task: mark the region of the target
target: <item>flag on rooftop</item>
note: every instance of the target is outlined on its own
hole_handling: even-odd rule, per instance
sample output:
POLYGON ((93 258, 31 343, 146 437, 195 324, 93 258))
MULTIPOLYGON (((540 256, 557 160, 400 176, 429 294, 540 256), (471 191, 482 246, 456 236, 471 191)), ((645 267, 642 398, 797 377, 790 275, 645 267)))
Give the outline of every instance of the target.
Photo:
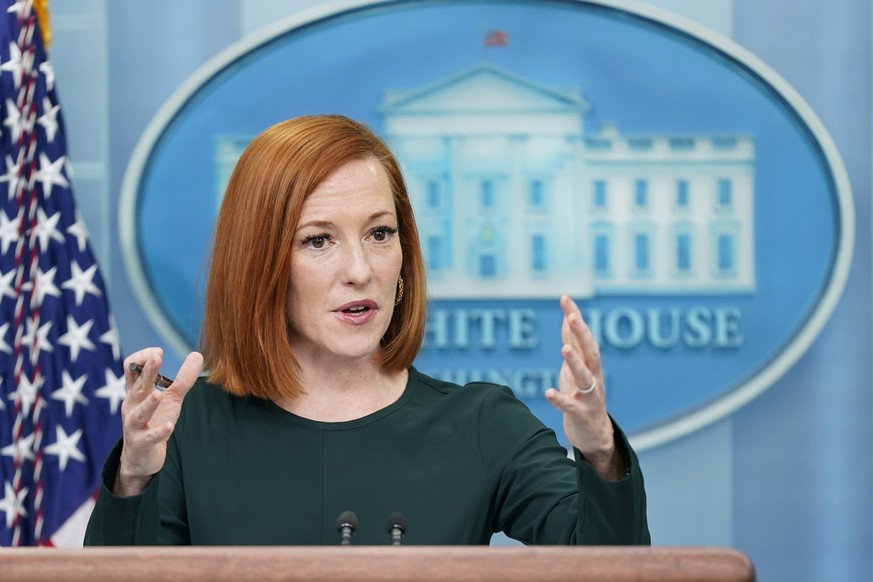
POLYGON ((508 45, 508 34, 505 30, 494 29, 485 34, 484 45, 488 47, 504 46, 508 45))

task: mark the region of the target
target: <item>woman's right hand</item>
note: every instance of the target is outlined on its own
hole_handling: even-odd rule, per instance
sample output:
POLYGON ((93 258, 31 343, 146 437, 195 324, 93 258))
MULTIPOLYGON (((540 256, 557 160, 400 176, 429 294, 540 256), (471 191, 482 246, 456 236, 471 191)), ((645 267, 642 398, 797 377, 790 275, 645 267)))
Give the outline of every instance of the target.
POLYGON ((153 476, 161 470, 165 461, 167 442, 174 429, 184 398, 195 382, 202 368, 203 361, 202 354, 191 352, 181 366, 172 385, 162 392, 155 388, 155 380, 162 363, 163 351, 159 348, 147 348, 131 355, 123 361, 127 392, 121 408, 123 431, 123 446, 119 468, 112 491, 114 495, 125 497, 142 493, 153 476), (130 363, 140 364, 143 369, 141 375, 130 370, 130 363))

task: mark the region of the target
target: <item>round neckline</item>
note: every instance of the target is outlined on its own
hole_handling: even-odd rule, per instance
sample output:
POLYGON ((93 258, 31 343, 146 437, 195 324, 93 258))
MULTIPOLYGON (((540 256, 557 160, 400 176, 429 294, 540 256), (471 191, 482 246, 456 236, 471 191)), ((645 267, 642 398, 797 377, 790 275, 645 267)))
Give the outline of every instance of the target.
POLYGON ((411 365, 408 370, 407 381, 402 393, 395 401, 380 409, 359 418, 345 421, 330 422, 313 420, 293 413, 281 407, 272 401, 265 399, 259 399, 269 412, 295 424, 312 429, 332 431, 355 429, 375 422, 403 407, 411 397, 413 380, 419 374, 411 365))

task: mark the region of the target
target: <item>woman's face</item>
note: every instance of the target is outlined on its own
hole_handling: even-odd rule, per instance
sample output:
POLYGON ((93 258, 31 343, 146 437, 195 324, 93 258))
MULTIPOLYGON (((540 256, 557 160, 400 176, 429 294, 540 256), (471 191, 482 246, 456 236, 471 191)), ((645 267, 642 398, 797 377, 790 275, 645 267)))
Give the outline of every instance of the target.
POLYGON ((288 312, 291 344, 301 365, 332 365, 341 360, 371 357, 376 351, 392 317, 402 257, 395 206, 385 170, 374 157, 350 162, 340 167, 315 189, 304 204, 293 242, 290 286, 288 296, 288 312))

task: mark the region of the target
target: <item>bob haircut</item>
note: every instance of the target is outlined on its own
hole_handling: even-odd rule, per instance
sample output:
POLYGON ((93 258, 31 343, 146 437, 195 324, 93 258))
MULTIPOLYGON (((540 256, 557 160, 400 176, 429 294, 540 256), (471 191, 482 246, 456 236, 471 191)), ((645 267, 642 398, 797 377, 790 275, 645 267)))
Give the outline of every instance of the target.
POLYGON ((297 117, 274 125, 256 137, 244 151, 231 175, 219 213, 207 284, 201 344, 209 380, 233 394, 271 399, 296 398, 304 392, 299 379, 299 366, 289 341, 287 303, 294 235, 305 202, 318 185, 347 162, 375 157, 385 169, 393 195, 402 253, 403 294, 375 356, 376 363, 391 373, 410 367, 420 348, 424 334, 426 301, 425 272, 413 210, 397 160, 384 143, 365 125, 341 115, 297 117))

